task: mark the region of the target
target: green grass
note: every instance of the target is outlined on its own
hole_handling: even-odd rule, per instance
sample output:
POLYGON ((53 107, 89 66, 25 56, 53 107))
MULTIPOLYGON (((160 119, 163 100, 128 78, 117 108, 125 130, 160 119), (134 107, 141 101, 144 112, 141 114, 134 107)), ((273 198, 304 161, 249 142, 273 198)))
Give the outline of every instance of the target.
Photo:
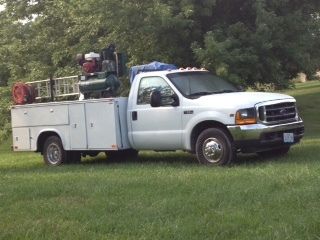
POLYGON ((184 153, 161 153, 143 152, 137 162, 108 162, 102 155, 95 159, 88 158, 79 165, 67 165, 54 168, 45 166, 42 162, 41 156, 33 153, 13 153, 8 150, 11 144, 11 139, 0 147, 0 239, 282 239, 320 239, 320 147, 319 111, 320 81, 297 85, 297 89, 288 92, 298 99, 300 111, 306 123, 306 135, 301 144, 294 146, 287 156, 271 159, 260 158, 255 155, 240 156, 236 163, 230 167, 211 168, 198 165, 193 157, 184 153))
POLYGON ((311 137, 320 138, 320 81, 312 81, 310 82, 297 84, 296 89, 286 92, 293 96, 297 99, 298 106, 300 113, 302 116, 306 126, 306 136, 311 137))

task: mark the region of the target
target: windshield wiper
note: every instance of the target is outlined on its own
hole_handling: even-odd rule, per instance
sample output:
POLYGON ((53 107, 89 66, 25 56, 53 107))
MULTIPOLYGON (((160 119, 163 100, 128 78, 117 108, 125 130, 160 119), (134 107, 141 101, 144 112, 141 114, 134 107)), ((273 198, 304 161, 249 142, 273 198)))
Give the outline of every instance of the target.
POLYGON ((204 91, 200 92, 196 92, 188 95, 189 97, 193 97, 200 96, 209 95, 214 93, 216 92, 209 92, 204 91))
POLYGON ((236 92, 236 90, 220 90, 218 91, 214 91, 210 92, 204 91, 200 92, 196 92, 188 95, 190 97, 199 97, 207 95, 216 94, 225 93, 229 93, 236 92))
POLYGON ((235 90, 218 90, 220 91, 215 91, 211 93, 213 94, 226 93, 238 92, 235 90))

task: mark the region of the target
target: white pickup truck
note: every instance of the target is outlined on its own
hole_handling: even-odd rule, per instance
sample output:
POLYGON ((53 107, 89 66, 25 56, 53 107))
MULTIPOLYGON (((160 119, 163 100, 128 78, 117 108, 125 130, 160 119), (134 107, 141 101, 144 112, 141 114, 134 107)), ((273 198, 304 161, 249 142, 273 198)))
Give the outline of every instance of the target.
POLYGON ((221 165, 231 163, 238 152, 248 153, 253 152, 264 154, 283 154, 288 152, 291 145, 299 142, 305 132, 303 122, 299 115, 294 98, 284 94, 260 92, 243 92, 232 84, 204 70, 195 69, 163 70, 162 71, 142 72, 136 75, 132 84, 129 97, 107 98, 19 105, 13 106, 11 112, 12 116, 13 146, 14 151, 34 151, 42 153, 46 163, 50 165, 58 165, 69 162, 80 162, 81 156, 106 152, 108 157, 136 157, 139 150, 154 150, 158 151, 175 150, 183 150, 197 155, 198 163, 213 165, 221 165))

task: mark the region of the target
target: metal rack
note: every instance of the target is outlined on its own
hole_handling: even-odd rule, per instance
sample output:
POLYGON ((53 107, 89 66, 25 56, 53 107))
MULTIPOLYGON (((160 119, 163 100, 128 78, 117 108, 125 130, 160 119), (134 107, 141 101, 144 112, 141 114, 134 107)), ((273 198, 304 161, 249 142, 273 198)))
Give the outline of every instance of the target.
POLYGON ((78 76, 70 76, 66 77, 56 78, 51 79, 41 80, 37 81, 27 82, 27 84, 32 86, 35 88, 36 96, 36 100, 53 99, 70 96, 78 96, 80 95, 79 88, 79 83, 78 85, 79 80, 78 76))

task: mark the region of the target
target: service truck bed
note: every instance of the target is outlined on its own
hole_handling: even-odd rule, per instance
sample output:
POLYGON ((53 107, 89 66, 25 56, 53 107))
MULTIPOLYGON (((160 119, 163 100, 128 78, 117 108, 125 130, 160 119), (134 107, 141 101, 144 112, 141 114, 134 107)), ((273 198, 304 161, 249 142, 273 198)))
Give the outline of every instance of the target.
POLYGON ((127 133, 126 113, 127 105, 127 98, 118 97, 120 98, 94 99, 79 101, 72 101, 43 103, 15 106, 11 110, 13 133, 13 149, 16 151, 37 151, 38 140, 42 133, 54 132, 60 137, 65 150, 113 150, 130 148, 127 133))

